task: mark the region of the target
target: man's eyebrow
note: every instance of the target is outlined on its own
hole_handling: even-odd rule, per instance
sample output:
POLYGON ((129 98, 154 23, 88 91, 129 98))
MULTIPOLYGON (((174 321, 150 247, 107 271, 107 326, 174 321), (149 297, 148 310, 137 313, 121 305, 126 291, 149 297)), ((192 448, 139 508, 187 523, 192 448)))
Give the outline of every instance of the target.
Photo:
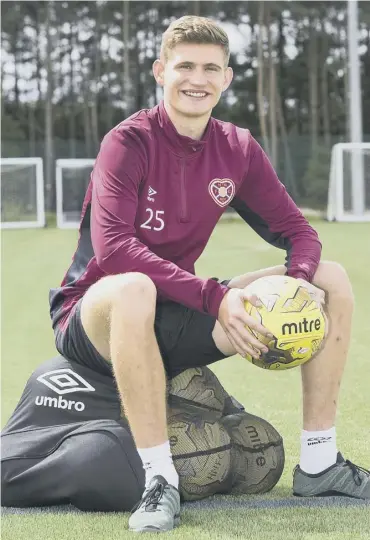
MULTIPOLYGON (((182 61, 178 63, 177 62, 176 67, 178 66, 185 65, 189 65, 194 66, 195 64, 194 62, 188 61, 182 61)), ((222 69, 222 67, 217 64, 210 62, 212 63, 207 63, 203 65, 206 67, 214 67, 218 69, 222 69)))
POLYGON ((219 69, 223 69, 222 68, 220 65, 210 62, 212 63, 206 63, 205 66, 208 67, 215 67, 219 69))

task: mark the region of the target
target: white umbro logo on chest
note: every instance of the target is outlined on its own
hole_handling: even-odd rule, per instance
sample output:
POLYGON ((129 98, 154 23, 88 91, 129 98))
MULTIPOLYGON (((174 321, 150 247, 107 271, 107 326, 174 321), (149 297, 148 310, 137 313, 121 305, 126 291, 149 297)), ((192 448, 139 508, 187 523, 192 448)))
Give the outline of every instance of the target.
POLYGON ((151 202, 154 202, 154 198, 153 198, 157 193, 156 189, 155 191, 151 186, 149 186, 147 200, 151 202))

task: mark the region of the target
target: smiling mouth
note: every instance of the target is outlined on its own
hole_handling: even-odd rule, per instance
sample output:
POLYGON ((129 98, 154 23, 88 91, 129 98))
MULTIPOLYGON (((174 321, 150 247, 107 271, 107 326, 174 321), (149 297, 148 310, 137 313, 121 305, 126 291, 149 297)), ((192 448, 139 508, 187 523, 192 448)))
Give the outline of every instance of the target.
POLYGON ((209 95, 207 92, 189 91, 181 91, 188 97, 190 97, 200 99, 207 97, 209 95))

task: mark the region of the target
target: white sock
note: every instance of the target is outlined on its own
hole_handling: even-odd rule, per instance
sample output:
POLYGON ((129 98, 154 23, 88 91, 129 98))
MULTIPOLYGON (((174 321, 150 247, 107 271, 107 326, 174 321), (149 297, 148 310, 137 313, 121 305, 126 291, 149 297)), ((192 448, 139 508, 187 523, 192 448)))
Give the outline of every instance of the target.
POLYGON ((178 474, 173 464, 169 441, 167 440, 166 442, 160 445, 148 448, 137 449, 143 464, 143 467, 145 471, 145 486, 147 487, 154 476, 159 475, 163 476, 167 481, 170 484, 178 489, 179 481, 178 474))
POLYGON ((335 463, 337 459, 336 434, 336 430, 334 426, 330 429, 321 431, 307 431, 303 430, 301 436, 301 445, 300 468, 308 474, 316 474, 326 469, 335 463))

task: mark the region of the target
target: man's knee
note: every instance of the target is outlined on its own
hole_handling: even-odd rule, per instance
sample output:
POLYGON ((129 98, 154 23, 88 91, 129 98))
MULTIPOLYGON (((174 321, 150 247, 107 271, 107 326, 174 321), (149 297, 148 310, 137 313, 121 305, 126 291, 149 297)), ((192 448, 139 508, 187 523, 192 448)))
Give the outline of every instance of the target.
POLYGON ((339 263, 332 261, 321 261, 313 279, 313 284, 324 290, 328 295, 330 299, 338 298, 351 304, 354 302, 353 293, 351 283, 345 268, 339 263))
POLYGON ((112 295, 110 301, 110 310, 109 319, 115 307, 123 318, 127 315, 127 322, 134 321, 139 317, 141 321, 150 320, 154 319, 156 306, 157 290, 152 280, 144 274, 136 272, 124 274, 109 277, 113 280, 112 295))
POLYGON ((147 275, 137 272, 131 272, 131 273, 115 275, 107 278, 113 280, 113 294, 112 301, 123 301, 127 303, 127 299, 129 298, 139 303, 140 302, 143 308, 151 307, 152 308, 155 306, 157 293, 156 287, 154 283, 147 275))
POLYGON ((90 287, 90 288, 85 294, 83 302, 86 311, 87 304, 91 308, 95 308, 109 319, 112 308, 117 305, 124 307, 130 306, 139 309, 152 311, 155 307, 156 301, 156 288, 152 280, 144 274, 137 272, 128 272, 130 273, 106 276, 90 287))
POLYGON ((154 321, 156 301, 156 287, 150 278, 142 273, 131 273, 106 276, 90 287, 84 296, 81 306, 81 317, 82 325, 89 339, 98 351, 107 361, 110 357, 110 334, 112 313, 114 309, 127 324, 137 321, 154 321))

